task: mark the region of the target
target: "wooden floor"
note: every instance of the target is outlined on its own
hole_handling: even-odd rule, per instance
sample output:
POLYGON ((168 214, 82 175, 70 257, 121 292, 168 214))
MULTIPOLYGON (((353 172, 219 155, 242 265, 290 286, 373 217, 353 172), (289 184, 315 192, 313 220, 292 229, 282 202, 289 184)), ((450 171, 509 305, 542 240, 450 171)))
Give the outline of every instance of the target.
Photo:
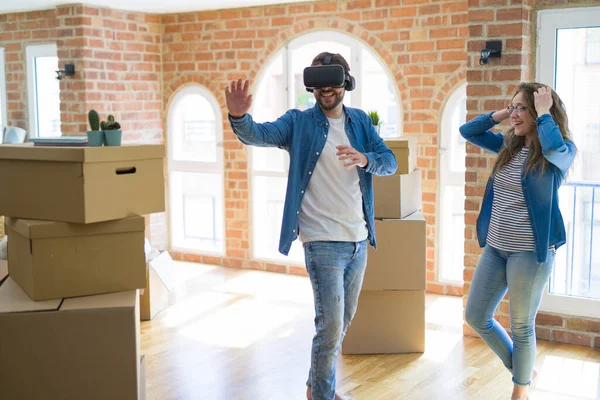
MULTIPOLYGON (((266 272, 231 269, 197 264, 177 263, 178 287, 171 295, 171 305, 152 321, 142 323, 142 351, 147 357, 147 388, 149 400, 201 399, 220 400, 265 400, 304 399, 306 378, 313 332, 313 315, 312 292, 307 278, 266 272)), ((462 302, 460 298, 434 295, 427 295, 426 350, 424 354, 357 356, 340 356, 338 367, 338 391, 352 396, 358 400, 406 399, 411 400, 457 399, 508 400, 512 389, 510 375, 495 356, 479 339, 462 337, 462 302)), ((539 341, 536 366, 541 373, 530 391, 530 400, 600 400, 600 350, 539 341)))

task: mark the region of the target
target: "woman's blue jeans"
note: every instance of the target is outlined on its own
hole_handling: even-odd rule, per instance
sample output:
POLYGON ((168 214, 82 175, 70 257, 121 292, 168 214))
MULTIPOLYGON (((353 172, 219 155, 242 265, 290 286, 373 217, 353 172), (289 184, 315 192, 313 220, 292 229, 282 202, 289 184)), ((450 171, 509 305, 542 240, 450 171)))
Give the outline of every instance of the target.
POLYGON ((512 252, 502 251, 486 245, 480 258, 472 279, 465 312, 466 321, 498 356, 507 368, 513 372, 513 381, 516 385, 525 386, 530 384, 534 366, 536 350, 535 321, 544 289, 554 264, 555 250, 549 250, 547 262, 538 263, 534 252, 512 252), (505 330, 494 318, 495 311, 508 290, 509 299, 512 340, 505 330))

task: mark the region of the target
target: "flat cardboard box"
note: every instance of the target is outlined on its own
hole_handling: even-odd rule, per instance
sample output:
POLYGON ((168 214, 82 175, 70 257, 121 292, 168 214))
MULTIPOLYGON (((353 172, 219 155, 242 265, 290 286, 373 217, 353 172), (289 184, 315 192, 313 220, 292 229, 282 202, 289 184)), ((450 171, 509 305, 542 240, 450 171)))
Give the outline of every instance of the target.
POLYGON ((103 295, 35 302, 8 276, 0 286, 0 397, 4 399, 95 400, 125 400, 138 399, 140 392, 140 361, 139 306, 137 290, 103 295))
POLYGON ((407 353, 423 353, 425 348, 425 290, 417 291, 362 291, 360 295, 356 315, 348 329, 342 345, 342 354, 384 354, 407 353))
POLYGON ((398 164, 398 168, 395 174, 409 174, 417 168, 417 138, 412 136, 404 136, 396 139, 385 139, 385 142, 395 155, 398 164))
POLYGON ((173 272, 173 261, 166 250, 148 263, 146 268, 147 274, 147 285, 144 291, 140 293, 140 316, 142 321, 148 321, 155 317, 157 314, 168 306, 169 298, 169 293, 171 289, 171 276, 168 274, 173 272))
POLYGON ((409 174, 382 176, 373 176, 374 202, 374 206, 375 218, 388 219, 400 219, 408 216, 421 209, 422 195, 422 185, 421 170, 417 169, 409 174))
POLYGON ((425 290, 426 282, 426 221, 419 211, 403 219, 375 220, 375 227, 377 243, 377 249, 369 246, 368 250, 367 265, 363 282, 362 290, 425 290))
POLYGON ((80 223, 89 223, 113 220, 135 215, 141 215, 165 211, 164 145, 137 145, 131 146, 97 147, 50 147, 28 146, 0 146, 0 178, 2 185, 0 192, 0 215, 22 218, 80 223))
POLYGON ((5 226, 8 237, 8 266, 10 275, 33 300, 44 300, 124 291, 146 288, 146 268, 144 246, 145 221, 143 217, 130 217, 119 220, 90 224, 73 224, 69 223, 6 218, 5 226))

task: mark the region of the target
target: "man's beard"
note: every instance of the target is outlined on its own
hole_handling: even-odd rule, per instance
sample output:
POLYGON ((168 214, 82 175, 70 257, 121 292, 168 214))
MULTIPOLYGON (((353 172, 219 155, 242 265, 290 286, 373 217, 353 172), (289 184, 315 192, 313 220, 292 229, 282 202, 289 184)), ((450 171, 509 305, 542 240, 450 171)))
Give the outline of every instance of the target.
POLYGON ((317 94, 316 99, 321 108, 326 111, 330 111, 336 108, 343 100, 343 92, 338 93, 336 92, 330 92, 333 93, 333 97, 334 101, 330 103, 324 103, 324 101, 322 100, 330 100, 328 99, 324 99, 321 96, 321 92, 317 94))

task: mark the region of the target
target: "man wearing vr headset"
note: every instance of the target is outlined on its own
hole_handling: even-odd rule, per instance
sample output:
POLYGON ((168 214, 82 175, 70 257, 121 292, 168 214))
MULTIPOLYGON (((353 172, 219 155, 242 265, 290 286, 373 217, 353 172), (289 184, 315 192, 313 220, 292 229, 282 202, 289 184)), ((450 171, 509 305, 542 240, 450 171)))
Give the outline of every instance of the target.
POLYGON ((317 400, 349 399, 335 392, 337 355, 347 328, 354 318, 367 260, 367 241, 375 247, 374 205, 373 200, 372 175, 391 175, 398 169, 395 156, 377 133, 369 117, 363 110, 343 106, 344 93, 354 89, 355 83, 346 60, 341 55, 324 52, 318 55, 304 72, 304 85, 313 93, 317 103, 313 108, 302 111, 292 108, 274 122, 256 124, 248 113, 252 103, 248 81, 232 81, 225 91, 230 123, 240 142, 248 145, 276 147, 288 151, 290 158, 289 173, 279 249, 282 254, 287 255, 293 241, 299 236, 304 246, 306 266, 314 290, 316 334, 313 339, 311 361, 307 386, 307 398, 317 400))

